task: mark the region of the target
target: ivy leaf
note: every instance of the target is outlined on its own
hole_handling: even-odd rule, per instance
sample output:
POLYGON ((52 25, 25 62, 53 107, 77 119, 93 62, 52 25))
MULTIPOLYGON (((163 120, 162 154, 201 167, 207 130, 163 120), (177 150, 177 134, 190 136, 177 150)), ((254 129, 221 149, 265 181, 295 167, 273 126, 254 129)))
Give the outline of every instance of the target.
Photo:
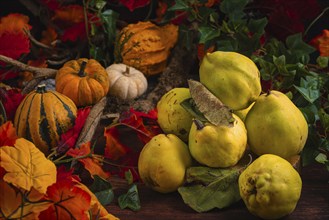
POLYGON ((234 120, 231 109, 227 106, 225 105, 214 95, 201 83, 197 81, 193 80, 188 80, 191 96, 195 102, 198 109, 205 117, 209 122, 215 125, 222 125, 231 126, 234 120))
POLYGON ((268 22, 266 17, 259 19, 250 19, 250 21, 248 23, 248 27, 249 31, 251 31, 253 33, 258 33, 263 34, 264 32, 264 30, 268 22))
POLYGON ((329 61, 329 57, 327 57, 319 56, 316 60, 317 64, 322 68, 324 68, 328 67, 329 61))
POLYGON ((319 118, 322 125, 326 134, 327 131, 329 131, 329 114, 327 114, 323 108, 320 108, 318 111, 319 118))
POLYGON ((238 183, 239 171, 236 167, 225 169, 205 167, 191 167, 186 170, 187 181, 188 185, 180 187, 178 190, 184 201, 184 202, 197 212, 205 212, 215 208, 225 208, 241 199, 240 198, 238 183))
POLYGON ((224 14, 228 15, 229 19, 233 21, 240 20, 245 14, 243 11, 248 2, 248 0, 223 0, 220 5, 220 9, 224 14))
POLYGON ((185 2, 182 0, 176 0, 174 5, 169 8, 168 7, 168 11, 175 11, 180 10, 185 11, 190 9, 189 5, 185 2))
MULTIPOLYGON (((287 47, 290 49, 291 54, 292 54, 299 59, 304 56, 308 57, 309 54, 315 51, 315 48, 304 42, 302 38, 302 34, 300 33, 299 33, 287 37, 286 42, 287 47)), ((306 62, 308 61, 307 59, 306 62)))
POLYGON ((200 27, 199 30, 201 36, 200 37, 199 43, 205 43, 209 41, 214 39, 215 38, 220 36, 220 29, 215 29, 211 27, 207 26, 202 26, 204 27, 200 27))
POLYGON ((301 78, 300 85, 301 86, 298 86, 294 85, 294 86, 299 93, 309 102, 312 103, 319 98, 321 94, 318 86, 319 82, 319 78, 315 76, 306 76, 305 78, 301 78))
POLYGON ((137 211, 140 210, 141 207, 140 202, 138 191, 136 184, 132 184, 128 190, 126 194, 119 195, 118 202, 121 209, 129 208, 133 210, 133 211, 137 211))
POLYGON ((111 183, 97 175, 94 176, 94 181, 92 185, 89 188, 95 195, 100 203, 104 206, 108 205, 109 204, 113 201, 114 197, 114 193, 113 192, 111 183))

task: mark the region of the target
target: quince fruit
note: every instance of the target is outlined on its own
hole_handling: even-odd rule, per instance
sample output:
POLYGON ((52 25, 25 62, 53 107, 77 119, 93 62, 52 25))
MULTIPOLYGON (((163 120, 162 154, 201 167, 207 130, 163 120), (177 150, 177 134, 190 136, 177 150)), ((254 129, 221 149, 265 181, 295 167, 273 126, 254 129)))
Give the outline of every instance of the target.
POLYGON ((264 219, 277 219, 287 215, 294 211, 301 194, 302 185, 302 181, 299 174, 288 161, 278 156, 271 154, 264 154, 252 162, 240 175, 238 179, 240 195, 244 202, 247 208, 251 213, 264 219))
POLYGON ((192 157, 201 164, 205 165, 209 167, 219 167, 223 168, 233 166, 238 163, 241 158, 246 150, 247 142, 247 134, 245 126, 241 119, 237 116, 233 114, 234 121, 231 126, 221 125, 216 126, 210 123, 200 124, 200 121, 195 120, 191 127, 189 135, 189 140, 188 144, 192 157))
POLYGON ((211 53, 206 54, 201 63, 199 71, 200 81, 203 84, 218 98, 227 106, 234 110, 239 110, 247 108, 249 105, 257 99, 261 92, 260 72, 255 63, 248 57, 235 52, 230 52, 216 51, 211 53))
POLYGON ((301 111, 297 107, 286 95, 279 91, 272 90, 265 94, 261 94, 247 115, 245 121, 248 137, 248 143, 251 150, 257 155, 268 154, 274 154, 287 159, 300 153, 304 147, 308 136, 308 125, 306 120, 301 111))
POLYGON ((158 134, 151 139, 143 148, 140 154, 138 161, 138 169, 141 180, 145 183, 146 186, 151 188, 156 191, 163 193, 167 193, 175 191, 184 184, 185 180, 185 173, 186 169, 192 165, 192 159, 187 146, 183 141, 173 134, 158 134))
POLYGON ((192 124, 192 115, 179 104, 186 99, 191 98, 190 92, 188 88, 182 88, 174 88, 169 91, 161 97, 157 104, 158 118, 158 123, 163 132, 167 134, 174 134, 178 136, 182 140, 186 142, 188 138, 189 131, 192 124))

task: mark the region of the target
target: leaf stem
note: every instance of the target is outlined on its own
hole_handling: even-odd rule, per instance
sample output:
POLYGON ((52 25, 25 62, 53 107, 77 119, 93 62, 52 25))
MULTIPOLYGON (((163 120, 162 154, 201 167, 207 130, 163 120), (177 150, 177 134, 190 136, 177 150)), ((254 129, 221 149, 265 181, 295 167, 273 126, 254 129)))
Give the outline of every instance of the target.
POLYGON ((304 36, 305 36, 313 25, 325 14, 325 12, 329 10, 329 7, 327 7, 313 20, 304 32, 304 36))

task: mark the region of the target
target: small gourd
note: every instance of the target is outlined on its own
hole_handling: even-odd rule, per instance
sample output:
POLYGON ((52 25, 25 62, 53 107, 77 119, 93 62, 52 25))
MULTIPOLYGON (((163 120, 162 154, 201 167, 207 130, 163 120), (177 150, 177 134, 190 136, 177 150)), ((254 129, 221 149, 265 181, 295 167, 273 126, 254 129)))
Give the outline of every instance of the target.
POLYGON ((45 155, 49 154, 51 149, 57 146, 60 136, 68 130, 74 125, 77 113, 77 107, 71 99, 64 95, 55 91, 47 91, 44 84, 42 85, 38 85, 37 89, 31 92, 25 97, 16 110, 14 121, 14 125, 18 136, 25 138, 34 143, 45 155))
POLYGON ((121 63, 122 64, 113 64, 106 68, 109 78, 110 84, 111 90, 110 88, 109 94, 113 95, 122 99, 127 100, 136 98, 142 95, 147 89, 148 83, 146 78, 142 72, 134 68, 121 63))
POLYGON ((109 87, 109 83, 108 76, 106 72, 104 67, 97 61, 93 59, 80 58, 76 60, 71 60, 65 63, 58 71, 55 79, 56 83, 56 91, 61 93, 67 96, 72 99, 76 106, 81 107, 95 104, 108 93, 109 87))
POLYGON ((143 22, 141 22, 130 24, 121 30, 119 34, 118 41, 115 46, 115 53, 116 63, 123 63, 139 70, 146 76, 156 75, 161 73, 165 68, 167 64, 167 60, 170 54, 170 51, 176 43, 178 38, 178 26, 172 24, 168 24, 161 26, 155 24, 149 21, 143 22))

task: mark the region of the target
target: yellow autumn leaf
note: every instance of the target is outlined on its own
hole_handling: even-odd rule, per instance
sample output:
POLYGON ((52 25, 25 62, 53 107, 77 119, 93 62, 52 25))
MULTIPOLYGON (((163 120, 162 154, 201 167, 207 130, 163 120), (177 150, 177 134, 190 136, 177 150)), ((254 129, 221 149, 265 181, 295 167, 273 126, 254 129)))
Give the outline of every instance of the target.
POLYGON ((30 191, 32 187, 40 193, 45 194, 48 186, 49 186, 56 182, 56 167, 52 161, 48 160, 42 152, 31 142, 23 138, 19 138, 13 146, 4 146, 0 148, 0 155, 1 167, 7 171, 3 178, 6 182, 10 183, 17 187, 30 191))
POLYGON ((17 219, 28 220, 37 219, 40 212, 47 209, 52 203, 45 201, 38 201, 44 196, 32 189, 31 193, 27 194, 19 190, 15 187, 0 179, 0 190, 1 194, 0 199, 0 219, 17 219), (23 201, 22 199, 22 195, 27 196, 23 201))

